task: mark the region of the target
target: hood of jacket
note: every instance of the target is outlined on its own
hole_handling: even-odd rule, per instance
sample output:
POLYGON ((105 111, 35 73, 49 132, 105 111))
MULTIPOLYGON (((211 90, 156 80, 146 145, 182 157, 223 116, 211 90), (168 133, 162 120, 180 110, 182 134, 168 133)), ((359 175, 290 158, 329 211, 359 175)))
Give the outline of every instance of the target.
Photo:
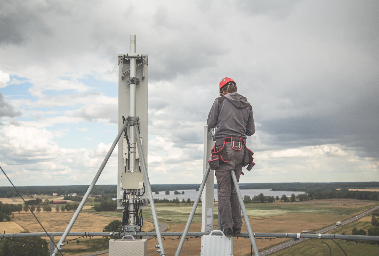
POLYGON ((230 102, 237 108, 242 109, 247 107, 251 105, 250 104, 247 100, 247 98, 241 95, 236 92, 232 93, 230 93, 225 95, 224 97, 230 102))

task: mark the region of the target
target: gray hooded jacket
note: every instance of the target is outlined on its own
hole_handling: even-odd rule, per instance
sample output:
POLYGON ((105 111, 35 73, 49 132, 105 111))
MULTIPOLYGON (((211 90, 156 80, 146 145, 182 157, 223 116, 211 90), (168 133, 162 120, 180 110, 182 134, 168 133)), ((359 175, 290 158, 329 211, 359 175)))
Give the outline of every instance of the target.
POLYGON ((222 100, 221 105, 219 102, 220 98, 216 98, 208 115, 207 124, 210 129, 216 127, 215 135, 216 139, 220 138, 224 138, 230 136, 236 136, 246 138, 254 134, 255 132, 255 127, 252 108, 250 104, 245 97, 241 95, 236 92, 224 95, 225 99, 222 100))

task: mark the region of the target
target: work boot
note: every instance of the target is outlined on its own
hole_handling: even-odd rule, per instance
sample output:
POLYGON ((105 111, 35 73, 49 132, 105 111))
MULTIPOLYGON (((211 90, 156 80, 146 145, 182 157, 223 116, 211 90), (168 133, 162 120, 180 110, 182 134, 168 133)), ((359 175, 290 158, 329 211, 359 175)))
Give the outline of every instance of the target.
POLYGON ((241 228, 233 228, 233 234, 236 235, 241 233, 241 228))
POLYGON ((234 236, 233 235, 233 231, 232 228, 228 228, 223 230, 225 236, 230 237, 234 236))

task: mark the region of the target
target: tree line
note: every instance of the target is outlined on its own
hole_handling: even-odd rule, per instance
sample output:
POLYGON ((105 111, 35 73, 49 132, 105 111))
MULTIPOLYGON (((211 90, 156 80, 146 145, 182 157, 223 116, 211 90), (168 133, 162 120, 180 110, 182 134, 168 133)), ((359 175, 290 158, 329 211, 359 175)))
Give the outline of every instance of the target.
POLYGON ((107 200, 103 201, 99 204, 94 205, 95 212, 96 211, 115 211, 117 208, 117 202, 110 199, 111 200, 107 200))
MULTIPOLYGON (((379 188, 379 182, 327 182, 313 183, 311 182, 307 183, 296 182, 292 183, 273 183, 269 184, 269 185, 273 191, 304 191, 306 192, 312 190, 326 190, 347 189, 351 189, 356 188, 354 189, 371 188, 379 188)), ((251 189, 252 188, 249 183, 246 187, 251 189)), ((267 186, 264 187, 267 188, 267 186)))
POLYGON ((247 195, 244 196, 243 202, 246 203, 263 203, 267 202, 268 203, 272 203, 276 201, 289 202, 302 201, 306 201, 310 200, 309 196, 305 194, 301 194, 297 196, 294 195, 296 194, 293 194, 289 197, 285 196, 287 195, 282 195, 280 199, 279 196, 273 197, 275 196, 264 196, 263 192, 262 194, 261 192, 259 195, 251 197, 247 195))
MULTIPOLYGON (((71 186, 20 186, 16 189, 23 195, 51 195, 56 192, 58 195, 69 195, 76 192, 78 196, 82 196, 86 193, 88 189, 88 185, 73 185, 71 186)), ((91 192, 93 194, 99 195, 110 194, 116 194, 117 185, 95 185, 91 192)), ((0 187, 0 198, 5 198, 18 197, 18 193, 10 186, 0 187)))
POLYGON ((379 201, 379 192, 371 191, 350 191, 346 188, 340 190, 332 189, 325 189, 327 190, 316 189, 308 190, 307 193, 311 199, 326 199, 341 198, 345 198, 363 200, 368 200, 379 201))
POLYGON ((25 205, 17 204, 4 204, 0 201, 0 222, 6 221, 10 221, 11 219, 11 215, 16 212, 20 213, 23 211, 26 213, 30 211, 39 213, 43 210, 45 212, 51 212, 54 208, 56 212, 63 211, 61 212, 76 210, 80 204, 76 203, 68 203, 64 205, 55 205, 57 206, 45 204, 30 205, 24 204, 25 205))
MULTIPOLYGON (((177 204, 181 203, 186 204, 190 204, 194 202, 190 200, 190 199, 189 197, 186 201, 184 198, 180 201, 181 200, 177 197, 174 199, 170 200, 165 198, 161 199, 154 199, 154 203, 173 203, 177 204)), ((201 203, 201 198, 200 201, 201 203)))

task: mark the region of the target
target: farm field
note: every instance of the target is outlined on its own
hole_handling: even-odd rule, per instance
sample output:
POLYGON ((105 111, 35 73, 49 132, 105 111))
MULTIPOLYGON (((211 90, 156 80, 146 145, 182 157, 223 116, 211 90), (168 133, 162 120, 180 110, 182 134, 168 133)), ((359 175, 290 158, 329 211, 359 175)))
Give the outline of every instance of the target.
MULTIPOLYGON (((305 230, 312 232, 350 218, 374 206, 378 202, 347 199, 332 199, 328 200, 315 200, 304 202, 251 203, 246 205, 253 232, 262 233, 298 233, 305 230)), ((179 232, 183 231, 193 205, 166 203, 155 203, 159 222, 165 223, 168 227, 166 231, 179 232)), ((79 217, 71 231, 100 231, 113 220, 121 220, 122 212, 101 212, 102 216, 92 214, 93 210, 87 208, 79 217)), ((63 232, 72 217, 73 212, 54 212, 48 213, 36 213, 37 216, 48 231, 63 232)), ((65 253, 65 255, 84 255, 89 253, 85 248, 93 248, 90 250, 105 250, 100 248, 96 249, 94 244, 106 244, 106 240, 78 238, 62 248, 71 249, 71 253, 65 253)), ((34 218, 30 213, 14 213, 13 223, 30 232, 43 232, 34 218)), ((293 252, 287 254, 274 254, 276 255, 328 255, 328 247, 319 240, 310 240, 278 253, 281 253, 299 246, 298 250, 302 249, 306 243, 317 243, 309 246, 316 249, 300 254, 293 252), (317 254, 321 251, 325 254, 317 254)), ((181 255, 200 255, 201 238, 189 238, 184 244, 181 255)), ((250 255, 250 242, 248 238, 234 238, 234 255, 250 255)), ((179 242, 178 237, 166 237, 163 241, 166 255, 174 255, 179 242)), ((260 251, 288 240, 285 239, 277 239, 256 239, 257 246, 260 251)), ((201 205, 199 205, 189 231, 201 231, 201 205)), ((159 243, 152 237, 148 242, 148 255, 157 255, 155 246, 159 243)), ((350 234, 353 227, 343 226, 332 232, 350 234)), ((153 223, 145 221, 143 231, 150 231, 154 229, 153 223)), ((144 220, 152 219, 150 208, 144 211, 144 220)), ((350 225, 363 225, 371 219, 365 218, 360 221, 355 222, 350 225)), ((214 229, 217 229, 217 201, 215 207, 215 216, 214 229)), ((339 255, 333 248, 332 241, 324 240, 331 246, 333 255, 339 255)), ((2 227, 0 223, 0 232, 4 232, 2 227)), ((244 226, 241 232, 247 232, 244 226)), ((348 242, 349 246, 353 246, 353 242, 348 242)), ((364 244, 357 244, 366 248, 364 244)), ((109 255, 106 252, 103 256, 109 255)), ((58 241, 59 237, 54 240, 58 241)), ((352 254, 347 255, 360 255, 352 254)))
MULTIPOLYGON (((250 222, 253 232, 262 233, 297 233, 305 230, 312 232, 334 224, 338 221, 342 221, 352 217, 376 205, 376 202, 346 199, 332 199, 330 200, 315 200, 304 202, 288 203, 282 203, 246 204, 250 222)), ((185 242, 181 254, 187 256, 200 254, 201 243, 200 238, 192 238, 185 242)), ((250 243, 248 238, 234 238, 233 242, 234 246, 234 255, 250 255, 250 243)), ((270 247, 276 244, 285 242, 289 240, 282 239, 256 239, 257 246, 259 250, 270 247)), ((167 238, 164 242, 165 251, 167 255, 174 255, 180 240, 167 238)), ((189 231, 201 231, 201 211, 200 207, 196 212, 194 220, 189 231)), ((174 231, 183 232, 186 223, 175 223, 171 221, 170 227, 170 231, 174 231)), ((164 210, 160 209, 163 215, 158 215, 159 220, 163 222, 165 218, 170 219, 170 216, 177 215, 183 218, 181 211, 176 211, 175 213, 166 215, 164 210)), ((153 247, 158 243, 155 239, 148 242, 148 255, 154 255, 155 251, 153 247)), ((247 232, 246 227, 242 226, 242 232, 247 232)), ((172 206, 168 205, 166 208, 172 210, 172 206)), ((217 229, 217 222, 215 221, 214 229, 217 229)), ((215 207, 215 213, 217 213, 217 207, 215 207)), ((188 219, 189 210, 186 215, 188 219)), ((156 203, 156 208, 160 205, 156 203)))
MULTIPOLYGON (((84 212, 80 214, 71 231, 76 232, 82 231, 83 232, 93 231, 94 232, 102 232, 104 227, 112 221, 119 218, 107 217, 95 215, 84 212)), ((73 211, 69 212, 55 212, 47 213, 43 212, 39 213, 34 213, 37 217, 46 230, 50 232, 63 232, 67 226, 71 219, 74 213, 73 211)), ((34 217, 31 213, 15 213, 13 221, 22 227, 29 232, 44 232, 34 217)))
MULTIPOLYGON (((275 256, 284 256, 303 255, 320 256, 329 255, 329 249, 327 245, 331 248, 331 255, 336 256, 345 256, 344 252, 331 240, 320 240, 315 239, 311 240, 308 240, 302 243, 292 246, 289 248, 270 255, 275 256)), ((378 246, 374 244, 356 243, 351 241, 347 243, 344 241, 339 240, 335 240, 343 249, 347 255, 352 256, 377 256, 379 252, 378 246)))
MULTIPOLYGON (((331 254, 337 256, 341 256, 345 255, 343 251, 350 256, 377 256, 379 253, 379 249, 378 245, 362 242, 349 241, 341 240, 336 239, 335 242, 329 239, 322 240, 316 239, 312 239, 278 252, 270 255, 277 256, 307 255, 313 255, 318 256, 325 255, 329 255, 329 249, 327 245, 331 248, 331 254), (338 245, 335 243, 337 241, 338 245), (342 252, 341 247, 343 250, 342 252)), ((351 235, 354 227, 358 229, 358 230, 363 229, 367 232, 368 228, 372 227, 371 223, 371 216, 366 216, 357 221, 337 228, 333 230, 330 234, 342 234, 351 235)))

